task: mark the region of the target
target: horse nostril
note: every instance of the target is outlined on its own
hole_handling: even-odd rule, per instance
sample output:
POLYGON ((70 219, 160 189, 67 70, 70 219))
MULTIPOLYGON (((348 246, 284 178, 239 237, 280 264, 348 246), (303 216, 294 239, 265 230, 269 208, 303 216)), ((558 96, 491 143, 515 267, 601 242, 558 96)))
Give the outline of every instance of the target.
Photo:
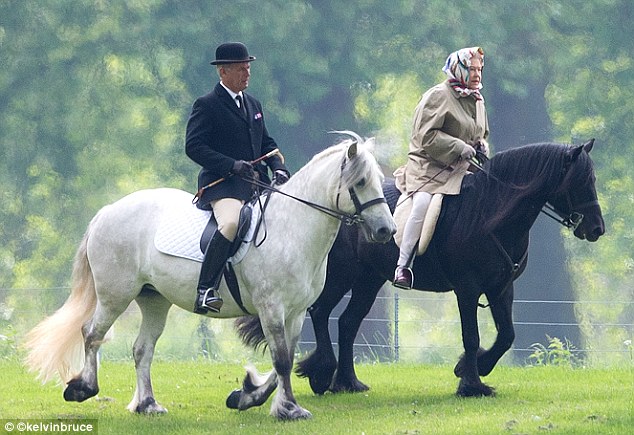
POLYGON ((381 227, 377 232, 378 240, 383 241, 389 241, 394 233, 396 231, 392 229, 387 227, 381 227))

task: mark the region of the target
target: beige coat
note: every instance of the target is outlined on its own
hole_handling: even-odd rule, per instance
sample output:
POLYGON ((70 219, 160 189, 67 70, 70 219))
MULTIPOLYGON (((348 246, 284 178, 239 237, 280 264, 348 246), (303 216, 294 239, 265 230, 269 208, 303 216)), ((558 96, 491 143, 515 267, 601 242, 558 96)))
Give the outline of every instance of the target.
POLYGON ((469 144, 474 144, 477 140, 486 139, 489 133, 486 112, 483 100, 476 100, 474 96, 462 97, 444 81, 425 92, 415 111, 407 163, 395 171, 396 183, 399 189, 405 193, 421 191, 454 195, 459 193, 462 181, 469 164, 459 160, 462 151, 469 144))

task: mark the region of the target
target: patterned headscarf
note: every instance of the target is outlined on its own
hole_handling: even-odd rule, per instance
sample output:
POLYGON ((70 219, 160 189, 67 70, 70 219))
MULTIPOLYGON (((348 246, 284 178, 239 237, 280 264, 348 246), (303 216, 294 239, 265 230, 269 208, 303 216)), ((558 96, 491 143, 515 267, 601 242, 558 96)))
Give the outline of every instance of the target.
POLYGON ((479 91, 482 87, 481 82, 477 89, 472 89, 468 88, 469 74, 469 68, 471 65, 471 60, 474 55, 478 53, 482 59, 482 66, 484 66, 484 54, 481 47, 473 47, 462 49, 454 52, 449 55, 442 70, 448 75, 449 83, 463 98, 472 95, 479 100, 483 98, 479 91))

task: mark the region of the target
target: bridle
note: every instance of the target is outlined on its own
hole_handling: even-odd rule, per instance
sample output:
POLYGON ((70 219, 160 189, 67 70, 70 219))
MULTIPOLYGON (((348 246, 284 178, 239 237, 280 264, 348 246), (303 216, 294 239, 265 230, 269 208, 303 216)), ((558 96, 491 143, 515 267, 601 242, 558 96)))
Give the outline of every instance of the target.
POLYGON ((265 208, 271 193, 274 192, 284 196, 288 197, 319 211, 337 219, 348 226, 365 223, 361 215, 363 211, 375 205, 384 203, 387 204, 387 200, 383 196, 361 203, 353 186, 347 188, 355 209, 354 213, 347 213, 340 210, 339 208, 341 185, 343 175, 347 162, 345 154, 341 166, 341 173, 336 201, 336 205, 337 209, 333 209, 289 194, 280 190, 273 185, 269 185, 254 178, 242 178, 246 181, 248 181, 263 189, 267 194, 267 198, 265 202, 265 208))
MULTIPOLYGON (((379 197, 368 201, 364 203, 361 203, 353 186, 348 187, 349 194, 355 208, 355 213, 351 215, 346 213, 339 212, 341 216, 345 216, 345 219, 339 219, 348 226, 355 224, 365 223, 363 217, 362 219, 361 213, 368 208, 378 204, 387 204, 387 201, 384 196, 379 197)), ((339 210, 339 203, 341 187, 341 182, 347 162, 345 155, 341 165, 341 173, 342 175, 339 180, 338 194, 336 200, 336 206, 339 210)))
MULTIPOLYGON (((591 207, 599 205, 598 199, 575 205, 572 202, 569 192, 565 192, 565 196, 568 212, 564 212, 547 202, 542 208, 540 212, 549 217, 558 223, 569 229, 576 230, 584 218, 584 214, 578 211, 591 207)), ((485 170, 481 162, 489 160, 483 153, 477 152, 477 158, 472 158, 470 162, 489 177, 500 183, 509 184, 494 176, 489 172, 485 170)), ((562 181, 565 177, 569 169, 569 165, 565 165, 562 169, 562 181)))
POLYGON ((569 212, 565 213, 557 209, 549 203, 545 204, 541 211, 544 214, 569 229, 576 230, 577 228, 584 218, 584 214, 573 210, 580 210, 599 205, 598 199, 590 201, 577 205, 572 204, 569 193, 566 193, 566 200, 569 212))

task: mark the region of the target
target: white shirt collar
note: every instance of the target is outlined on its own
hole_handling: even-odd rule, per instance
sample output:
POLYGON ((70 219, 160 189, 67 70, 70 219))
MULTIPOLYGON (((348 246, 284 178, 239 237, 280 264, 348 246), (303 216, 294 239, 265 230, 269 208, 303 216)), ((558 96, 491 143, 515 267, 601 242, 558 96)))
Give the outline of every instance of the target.
POLYGON ((221 81, 220 82, 220 83, 223 87, 229 94, 231 97, 231 98, 235 100, 236 96, 240 95, 244 102, 243 94, 242 96, 242 92, 236 93, 231 90, 221 81))

